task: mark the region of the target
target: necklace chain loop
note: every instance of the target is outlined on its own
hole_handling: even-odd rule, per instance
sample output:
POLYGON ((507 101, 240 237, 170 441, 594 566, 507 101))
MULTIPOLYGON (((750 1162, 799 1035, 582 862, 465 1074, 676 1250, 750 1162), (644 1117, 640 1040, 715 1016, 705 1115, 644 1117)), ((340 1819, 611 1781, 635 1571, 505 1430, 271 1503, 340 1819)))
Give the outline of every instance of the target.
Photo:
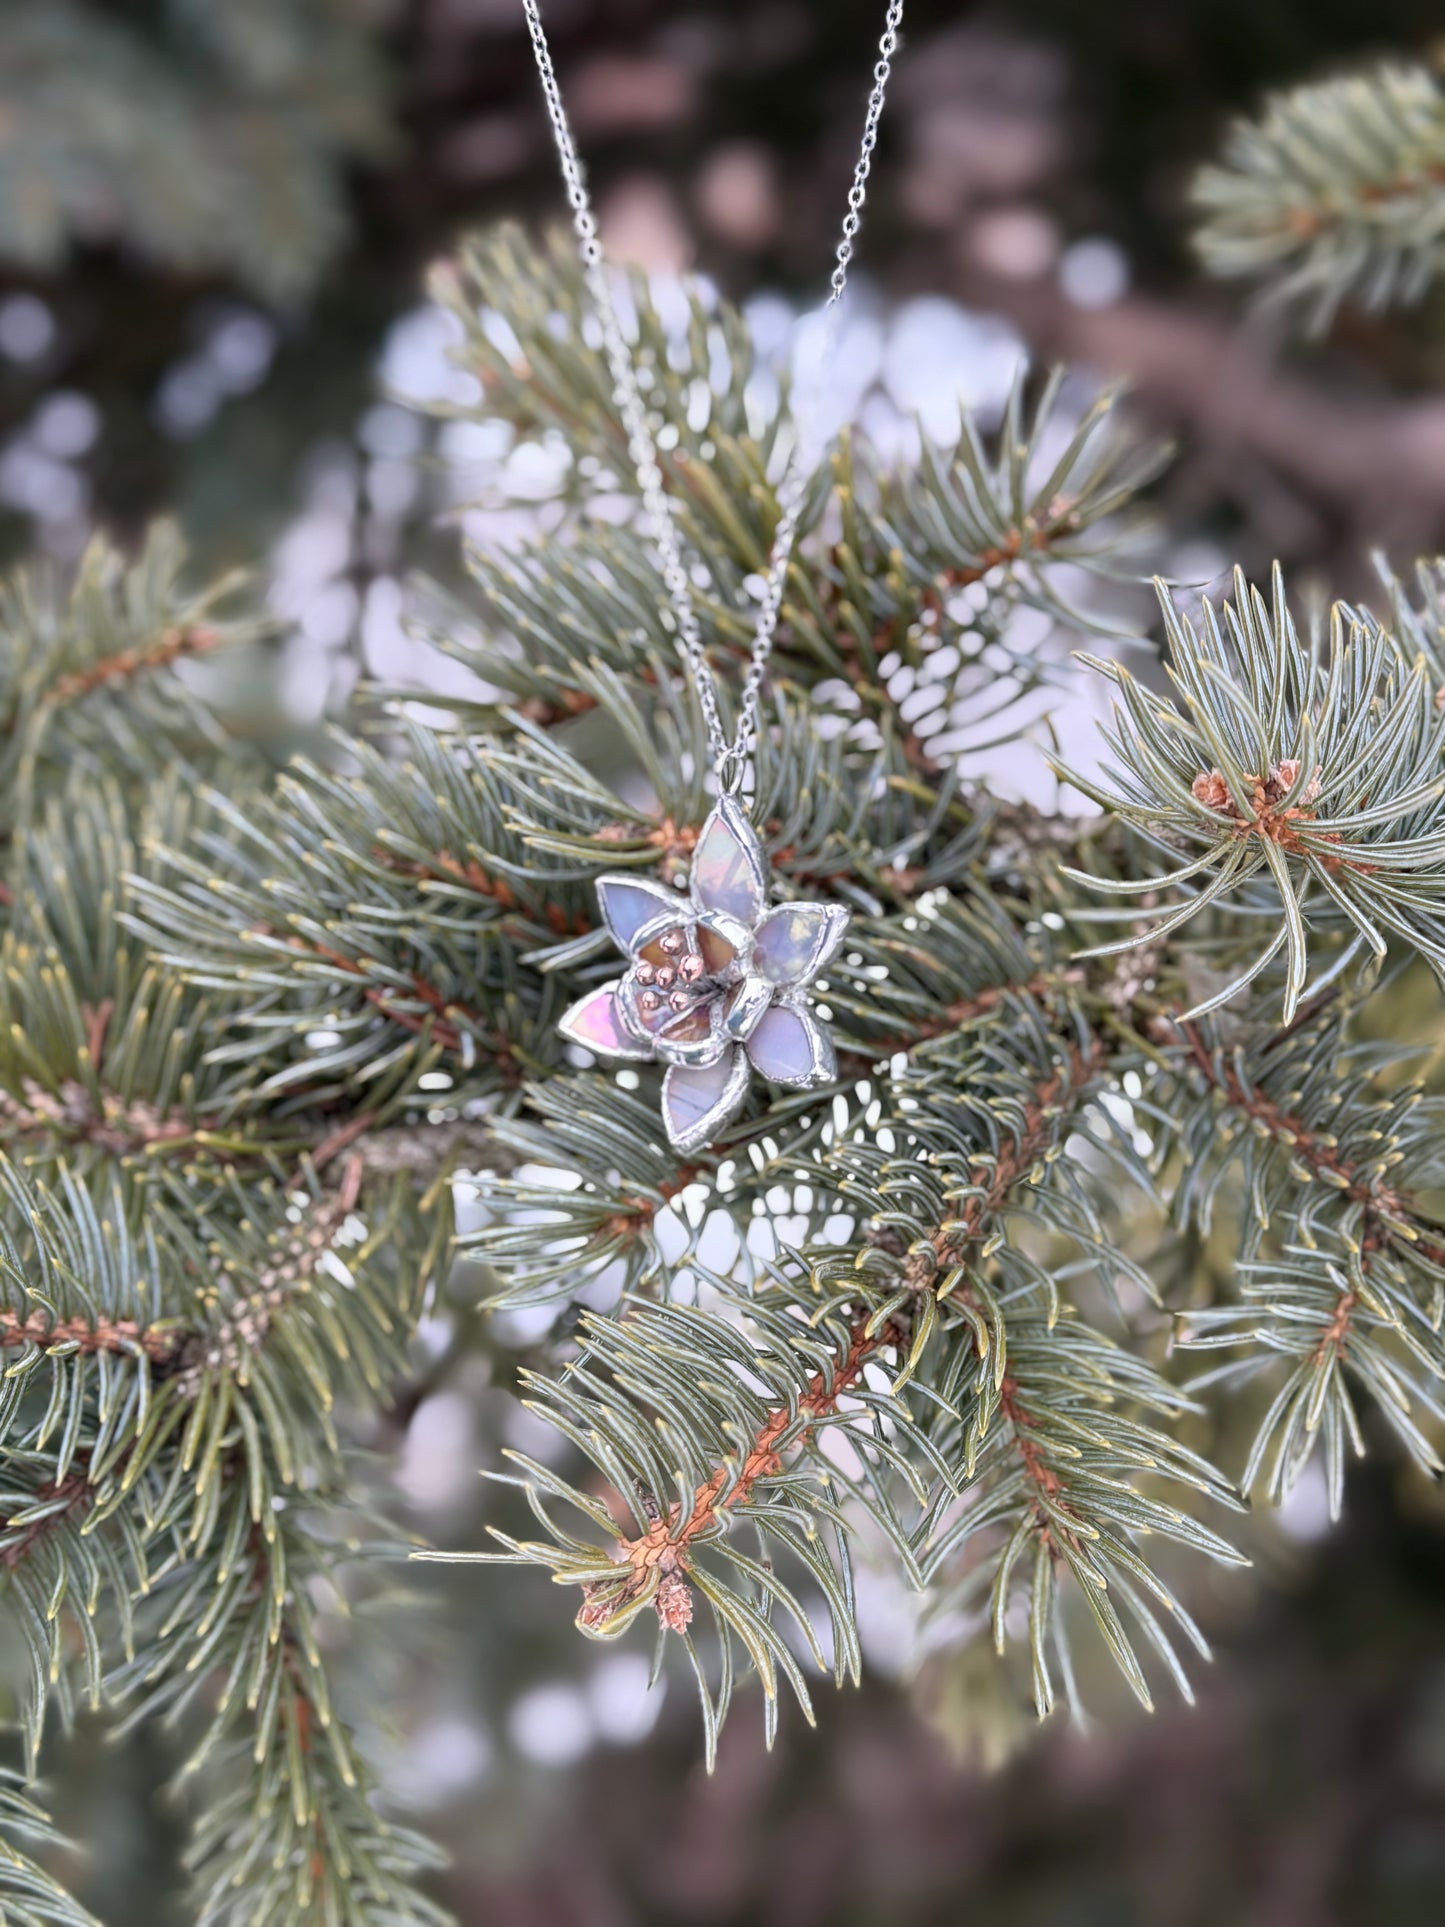
MULTIPOLYGON (((777 489, 778 515, 754 625, 749 665, 740 696, 737 727, 730 742, 722 726, 715 679, 708 662, 680 544, 678 528, 628 346, 616 312, 595 219, 536 0, 522 2, 574 222, 585 280, 597 313, 613 388, 676 627, 678 647, 696 688, 721 792, 732 795, 741 788, 755 741, 762 686, 777 627, 790 560, 807 490, 803 433, 795 416, 792 443, 777 489)), ((857 159, 823 313, 824 333, 818 360, 819 376, 830 359, 841 302, 863 213, 869 174, 905 0, 889 0, 857 159)))

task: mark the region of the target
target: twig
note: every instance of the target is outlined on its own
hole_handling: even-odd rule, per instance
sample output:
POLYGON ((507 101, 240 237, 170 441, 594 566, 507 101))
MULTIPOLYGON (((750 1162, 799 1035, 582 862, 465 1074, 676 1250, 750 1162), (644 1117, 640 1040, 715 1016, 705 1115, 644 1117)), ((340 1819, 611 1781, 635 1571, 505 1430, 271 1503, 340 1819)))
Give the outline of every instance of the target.
POLYGON ((186 1335, 172 1324, 162 1323, 147 1327, 134 1320, 113 1320, 102 1316, 91 1323, 78 1316, 56 1320, 46 1311, 39 1309, 23 1314, 12 1309, 0 1309, 0 1349, 16 1349, 30 1344, 43 1347, 68 1346, 85 1355, 109 1353, 134 1357, 141 1353, 156 1364, 165 1364, 176 1356, 186 1335))
POLYGON ((165 631, 156 643, 122 651, 80 670, 60 676, 48 692, 48 701, 58 704, 76 700, 109 683, 128 679, 142 673, 170 666, 183 657, 194 657, 213 650, 221 640, 220 631, 202 626, 177 626, 165 631))

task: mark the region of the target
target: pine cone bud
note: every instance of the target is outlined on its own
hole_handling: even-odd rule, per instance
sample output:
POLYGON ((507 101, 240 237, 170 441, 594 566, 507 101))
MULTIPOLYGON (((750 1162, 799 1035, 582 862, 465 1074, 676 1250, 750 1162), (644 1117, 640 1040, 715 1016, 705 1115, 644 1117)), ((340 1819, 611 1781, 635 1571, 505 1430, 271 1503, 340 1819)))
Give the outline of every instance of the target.
POLYGON ((1192 794, 1208 807, 1215 810, 1224 811, 1230 809, 1231 799, 1227 783, 1219 770, 1215 768, 1195 776, 1191 786, 1192 794))
POLYGON ((661 1578, 655 1597, 655 1606, 658 1618, 664 1628, 682 1634, 691 1623, 693 1612, 693 1596, 690 1588, 680 1573, 674 1571, 666 1574, 661 1578))

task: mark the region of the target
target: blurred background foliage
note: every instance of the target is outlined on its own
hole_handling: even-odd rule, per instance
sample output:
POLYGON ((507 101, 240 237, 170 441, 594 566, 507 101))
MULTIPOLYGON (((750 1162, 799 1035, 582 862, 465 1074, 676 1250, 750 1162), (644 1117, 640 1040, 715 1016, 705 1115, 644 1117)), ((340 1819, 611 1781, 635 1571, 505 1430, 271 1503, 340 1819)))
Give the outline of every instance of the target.
MULTIPOLYGON (((424 269, 467 226, 558 211, 553 159, 514 0, 16 0, 0 9, 0 552, 74 560, 97 525, 131 542, 157 511, 179 520, 203 570, 256 567, 272 629, 226 668, 218 693, 275 755, 310 739, 363 675, 455 687, 458 673, 403 626, 435 596, 405 586, 418 569, 464 598, 459 535, 506 536, 518 499, 551 486, 506 439, 410 407, 456 394, 445 316, 424 298, 424 269)), ((1355 1479, 1344 1526, 1327 1532, 1323 1488, 1306 1480, 1278 1524, 1249 1534, 1256 1573, 1220 1577, 1197 1610, 1220 1655, 1195 1710, 1142 1718, 1094 1681, 1095 1731, 1034 1730, 1025 1684, 981 1658, 911 1667, 907 1604, 884 1590, 864 1602, 871 1684, 835 1707, 818 1736, 790 1720, 770 1757, 754 1721, 734 1722, 709 1781, 686 1696, 646 1696, 640 1656, 583 1644, 537 1581, 429 1575, 354 1719, 395 1793, 455 1856, 439 1889, 465 1923, 944 1923, 1356 1923, 1438 1921, 1445 1895, 1445 1510, 1414 1476, 1382 1459, 1355 1479)), ((1168 540, 1156 563, 1186 582, 1281 558, 1304 590, 1358 593, 1377 545, 1399 562, 1445 544, 1445 293, 1385 321, 1346 304, 1325 337, 1301 342, 1281 317, 1202 277, 1190 250, 1189 179, 1267 90, 1384 56, 1445 60, 1433 0, 1187 0, 1087 10, 1060 0, 914 1, 875 178, 854 350, 893 409, 949 412, 956 394, 995 414, 1023 354, 1128 377, 1140 425, 1176 436, 1179 456, 1154 491, 1168 540)), ((614 251, 657 269, 701 268, 781 341, 791 310, 818 289, 880 15, 873 0, 556 0, 547 8, 564 84, 614 251)), ((509 1391, 535 1333, 518 1317, 487 1338, 464 1312, 476 1279, 453 1283, 457 1317, 375 1438, 377 1496, 425 1538, 472 1546, 481 1538, 480 1468, 527 1437, 509 1391)), ((107 1927, 169 1927, 185 1916, 165 1884, 181 1831, 159 1794, 172 1762, 145 1729, 113 1747, 90 1715, 51 1756, 52 1806, 63 1829, 92 1843, 87 1863, 55 1859, 107 1927)))

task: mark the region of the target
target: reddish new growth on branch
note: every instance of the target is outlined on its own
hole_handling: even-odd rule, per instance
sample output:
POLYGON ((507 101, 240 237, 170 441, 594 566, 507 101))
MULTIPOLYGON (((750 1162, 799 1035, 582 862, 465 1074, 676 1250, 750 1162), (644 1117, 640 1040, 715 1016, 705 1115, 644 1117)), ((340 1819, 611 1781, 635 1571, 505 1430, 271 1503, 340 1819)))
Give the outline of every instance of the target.
POLYGON ((1236 835, 1258 834, 1295 853, 1303 847, 1294 825, 1312 821, 1314 813, 1309 807, 1320 793, 1320 772, 1318 767, 1299 792, 1295 803, 1281 807, 1300 776, 1299 759, 1290 758, 1272 766, 1265 777, 1250 776, 1252 816, 1242 815, 1223 775, 1216 767, 1195 777, 1191 793, 1209 808, 1233 817, 1237 823, 1236 835))
MULTIPOLYGON (((1316 813, 1310 806, 1319 798, 1322 774, 1318 766, 1288 806, 1285 801, 1298 780, 1301 765, 1297 758, 1288 758, 1275 765, 1262 777, 1250 775, 1250 814, 1242 813, 1220 769, 1214 768, 1195 777, 1191 786, 1193 795, 1209 808, 1229 816, 1235 821, 1234 835, 1239 838, 1253 834, 1269 840, 1289 854, 1305 854, 1309 848, 1299 828, 1315 821, 1316 813)), ((1376 865, 1328 855, 1322 859, 1329 869, 1347 868, 1358 874, 1374 874, 1376 865)), ((1336 845, 1343 840, 1338 832, 1322 832, 1318 840, 1336 845)))

